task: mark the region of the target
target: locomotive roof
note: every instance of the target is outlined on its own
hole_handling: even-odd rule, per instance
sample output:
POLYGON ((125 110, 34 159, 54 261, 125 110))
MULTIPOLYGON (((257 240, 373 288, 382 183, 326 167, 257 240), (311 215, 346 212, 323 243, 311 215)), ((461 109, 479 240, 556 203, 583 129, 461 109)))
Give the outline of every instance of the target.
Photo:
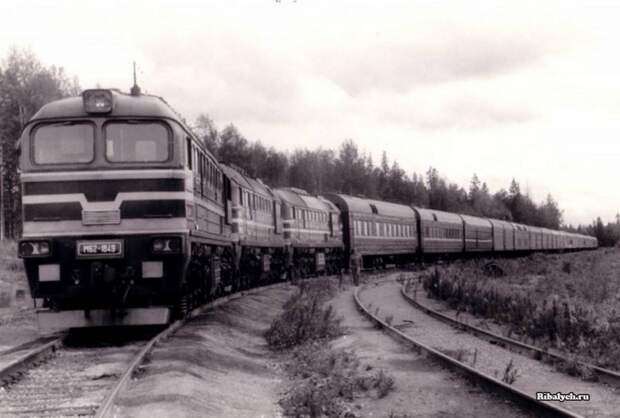
POLYGON ((306 205, 304 201, 299 197, 299 195, 292 190, 287 188, 280 188, 273 190, 282 200, 290 205, 301 207, 305 207, 306 205))
POLYGON ((465 223, 465 224, 477 226, 487 227, 491 228, 491 224, 489 220, 490 219, 468 215, 460 214, 461 217, 465 223))
POLYGON ((279 195, 284 201, 293 206, 322 211, 333 211, 334 209, 322 199, 316 196, 312 196, 304 190, 295 188, 281 188, 275 190, 275 193, 279 195))
POLYGON ((231 179, 236 182, 243 187, 261 195, 272 198, 273 194, 269 187, 262 183, 240 172, 234 168, 225 164, 221 163, 220 164, 225 174, 231 179))
POLYGON ((365 214, 375 214, 372 206, 376 207, 376 214, 386 216, 406 218, 415 218, 415 214, 412 208, 405 205, 363 198, 341 194, 327 194, 324 196, 337 204, 339 203, 347 208, 347 211, 365 214))
MULTIPOLYGON (((169 105, 165 100, 157 96, 142 94, 133 96, 113 89, 109 90, 112 94, 114 104, 111 112, 107 113, 102 116, 109 117, 121 116, 126 117, 146 117, 165 118, 174 120, 183 125, 183 121, 169 105)), ((75 96, 54 101, 45 105, 31 118, 30 122, 44 119, 61 118, 96 117, 100 115, 89 114, 85 110, 82 96, 75 96)))
POLYGON ((220 163, 222 169, 226 176, 240 185, 246 188, 251 189, 252 187, 248 181, 247 181, 246 177, 236 170, 226 164, 220 163))
POLYGON ((299 195, 299 196, 306 204, 309 208, 318 210, 323 211, 330 211, 331 207, 317 197, 316 196, 306 195, 299 195))
POLYGON ((461 217, 457 214, 452 213, 438 210, 424 208, 414 207, 420 217, 421 220, 428 221, 435 221, 462 225, 462 221, 461 217))

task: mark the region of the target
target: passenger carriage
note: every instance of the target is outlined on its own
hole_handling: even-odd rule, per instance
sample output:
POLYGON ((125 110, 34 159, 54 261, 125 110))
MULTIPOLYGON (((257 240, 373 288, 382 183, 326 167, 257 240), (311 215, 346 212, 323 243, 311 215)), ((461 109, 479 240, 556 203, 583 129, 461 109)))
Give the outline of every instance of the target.
POLYGON ((339 194, 327 194, 323 196, 336 205, 341 212, 344 231, 345 247, 349 252, 355 251, 362 256, 364 268, 377 268, 413 260, 418 248, 416 217, 414 210, 409 206, 339 194))
POLYGON ((459 253, 464 251, 463 234, 463 219, 457 214, 436 210, 413 207, 419 220, 420 244, 421 253, 426 254, 459 253))
POLYGON ((530 234, 528 226, 522 224, 514 223, 513 224, 515 232, 515 250, 520 251, 527 251, 531 250, 530 241, 530 234))
POLYGON ((464 228, 464 246, 465 252, 489 252, 493 250, 493 239, 492 224, 488 219, 476 217, 468 215, 460 215, 463 220, 464 228))
POLYGON ((494 219, 489 219, 489 221, 493 227, 493 250, 498 252, 507 251, 514 251, 514 244, 515 228, 512 223, 506 221, 494 219))

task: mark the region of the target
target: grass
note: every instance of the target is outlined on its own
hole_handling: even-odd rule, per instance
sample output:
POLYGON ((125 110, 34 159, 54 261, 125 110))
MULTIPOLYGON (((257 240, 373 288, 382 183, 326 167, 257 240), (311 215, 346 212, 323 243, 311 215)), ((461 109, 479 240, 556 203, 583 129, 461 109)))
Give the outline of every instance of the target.
POLYGON ((561 372, 569 375, 574 377, 578 377, 584 380, 592 381, 596 379, 594 372, 591 368, 583 364, 575 355, 571 356, 565 361, 556 364, 556 369, 561 372))
POLYGON ((502 381, 510 385, 511 385, 516 381, 519 374, 518 369, 515 368, 514 364, 513 359, 510 359, 504 370, 502 378, 502 381))
POLYGON ((10 306, 14 296, 15 288, 21 288, 27 291, 28 288, 22 261, 17 256, 17 243, 14 241, 0 241, 0 308, 4 308, 10 306))
POLYGON ((487 274, 484 267, 490 264, 485 260, 462 261, 434 269, 423 277, 423 286, 428 296, 445 302, 458 312, 467 312, 507 326, 510 336, 540 346, 546 346, 600 365, 604 367, 617 368, 620 363, 620 311, 617 307, 620 300, 620 277, 617 273, 620 262, 620 249, 558 255, 554 254, 539 254, 517 259, 496 260, 493 264, 505 274, 500 277, 487 274))
POLYGON ((372 366, 362 364, 353 351, 349 350, 331 348, 329 341, 343 334, 340 319, 335 316, 331 307, 326 304, 334 290, 326 279, 316 279, 302 283, 299 290, 285 303, 283 311, 272 323, 265 335, 267 341, 272 349, 285 352, 288 356, 285 366, 286 373, 291 381, 290 390, 281 398, 280 403, 286 416, 295 417, 341 417, 350 409, 348 404, 361 395, 376 399, 386 397, 394 388, 394 379, 382 370, 373 370, 372 366))
POLYGON ((270 347, 277 349, 285 349, 302 344, 307 341, 333 338, 342 334, 340 319, 335 317, 332 306, 323 307, 324 302, 336 291, 327 280, 317 280, 313 282, 307 280, 301 283, 298 290, 285 304, 282 314, 275 319, 266 333, 265 337, 270 347))

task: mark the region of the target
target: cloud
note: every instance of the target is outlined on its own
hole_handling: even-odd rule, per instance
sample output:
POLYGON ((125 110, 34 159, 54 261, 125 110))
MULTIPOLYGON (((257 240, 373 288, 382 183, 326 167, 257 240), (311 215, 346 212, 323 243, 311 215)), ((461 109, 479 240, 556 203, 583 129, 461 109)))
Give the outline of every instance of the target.
POLYGON ((400 93, 407 93, 422 86, 474 79, 488 79, 536 65, 547 56, 575 46, 574 35, 561 39, 555 34, 549 33, 543 28, 530 28, 531 32, 500 30, 493 25, 467 26, 459 25, 453 26, 445 23, 439 26, 425 25, 414 28, 401 27, 358 39, 351 43, 337 42, 325 45, 316 52, 313 71, 324 75, 339 85, 349 94, 356 97, 375 90, 387 89, 400 93))

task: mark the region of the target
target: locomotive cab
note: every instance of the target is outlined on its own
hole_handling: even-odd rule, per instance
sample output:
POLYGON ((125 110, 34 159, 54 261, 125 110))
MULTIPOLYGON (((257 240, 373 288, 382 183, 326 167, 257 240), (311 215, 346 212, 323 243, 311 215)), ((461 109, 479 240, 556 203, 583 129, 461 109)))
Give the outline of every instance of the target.
POLYGON ((40 328, 47 329, 105 325, 142 325, 168 323, 183 291, 191 250, 190 229, 193 213, 193 174, 187 169, 186 140, 191 134, 177 115, 161 98, 145 95, 128 95, 115 90, 86 90, 81 97, 73 97, 46 104, 26 125, 20 139, 23 235, 18 247, 26 272, 33 297, 42 301, 38 314, 40 328))

